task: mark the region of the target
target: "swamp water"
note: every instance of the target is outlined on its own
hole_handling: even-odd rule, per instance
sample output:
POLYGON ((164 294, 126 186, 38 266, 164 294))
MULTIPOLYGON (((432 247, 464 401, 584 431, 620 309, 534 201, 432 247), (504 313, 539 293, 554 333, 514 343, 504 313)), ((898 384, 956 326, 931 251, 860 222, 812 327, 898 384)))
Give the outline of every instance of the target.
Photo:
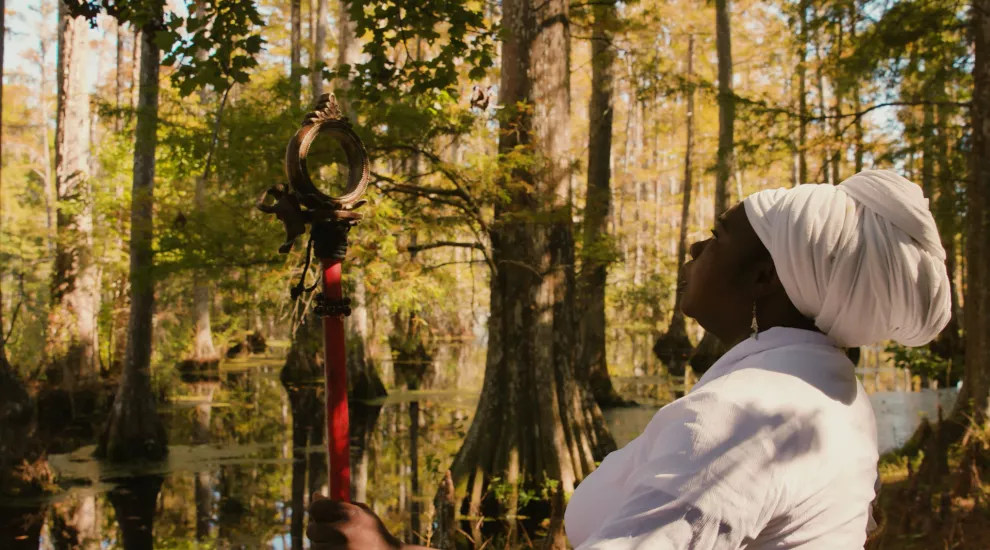
MULTIPOLYGON (((300 549, 309 545, 302 535, 304 513, 311 491, 325 483, 325 450, 319 445, 293 445, 291 402, 278 377, 278 368, 271 363, 222 371, 219 381, 183 388, 161 411, 169 433, 170 455, 165 463, 132 469, 101 464, 91 457, 95 444, 82 446, 70 453, 49 455, 49 463, 66 489, 44 503, 39 512, 46 515, 37 542, 23 541, 28 548, 60 548, 67 524, 81 532, 68 532, 87 548, 170 549, 199 548, 245 548, 300 549)), ((431 525, 432 500, 443 471, 449 466, 468 428, 477 402, 477 392, 458 389, 395 393, 380 402, 352 409, 352 427, 361 434, 352 443, 352 469, 366 475, 356 475, 355 494, 367 502, 395 533, 413 542, 431 525), (418 440, 416 457, 410 456, 412 435, 418 440), (418 487, 412 487, 413 469, 418 470, 418 487), (412 417, 418 416, 418 429, 411 431, 412 417)), ((924 414, 934 419, 938 404, 949 411, 955 398, 955 390, 913 393, 886 392, 870 395, 877 417, 881 452, 905 443, 924 414)), ((606 411, 606 417, 620 447, 639 434, 653 416, 658 404, 606 411)), ((619 387, 639 396, 656 393, 655 380, 645 379, 641 384, 627 377, 619 387)))

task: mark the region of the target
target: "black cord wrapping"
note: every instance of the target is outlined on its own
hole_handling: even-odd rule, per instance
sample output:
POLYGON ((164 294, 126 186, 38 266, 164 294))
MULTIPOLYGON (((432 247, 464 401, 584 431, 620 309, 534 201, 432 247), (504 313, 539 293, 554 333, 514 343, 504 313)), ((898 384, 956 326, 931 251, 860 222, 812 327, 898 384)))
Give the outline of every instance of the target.
POLYGON ((304 292, 308 293, 316 289, 320 281, 318 277, 311 287, 306 287, 305 281, 311 261, 314 241, 312 235, 310 235, 305 255, 305 263, 298 283, 290 289, 290 296, 293 301, 299 298, 304 292))

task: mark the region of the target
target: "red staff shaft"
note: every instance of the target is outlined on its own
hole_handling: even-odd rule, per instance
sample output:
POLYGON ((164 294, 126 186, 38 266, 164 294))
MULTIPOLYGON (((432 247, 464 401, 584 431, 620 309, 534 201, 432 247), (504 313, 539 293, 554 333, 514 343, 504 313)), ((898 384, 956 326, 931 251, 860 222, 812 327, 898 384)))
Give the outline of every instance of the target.
MULTIPOLYGON (((350 503, 349 415, 347 397, 346 358, 343 317, 338 315, 323 316, 326 393, 327 442, 329 470, 330 498, 350 503)), ((341 260, 322 258, 322 274, 324 298, 329 301, 336 301, 342 299, 341 276, 341 260)))

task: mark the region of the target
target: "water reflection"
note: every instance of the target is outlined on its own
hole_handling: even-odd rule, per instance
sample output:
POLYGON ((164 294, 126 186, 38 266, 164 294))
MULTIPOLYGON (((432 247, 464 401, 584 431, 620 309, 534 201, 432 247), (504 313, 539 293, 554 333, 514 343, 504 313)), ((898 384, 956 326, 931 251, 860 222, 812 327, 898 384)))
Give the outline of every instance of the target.
MULTIPOLYGON (((239 548, 304 548, 303 527, 310 493, 326 487, 326 463, 322 391, 319 384, 288 388, 279 377, 278 361, 195 377, 186 376, 169 406, 161 409, 172 445, 167 460, 158 464, 118 466, 101 464, 92 458, 95 440, 68 453, 49 455, 49 464, 58 473, 63 492, 49 500, 15 508, 6 501, 0 515, 6 534, 17 528, 17 536, 4 537, 24 548, 125 548, 129 549, 195 547, 198 540, 208 547, 239 548)), ((419 541, 423 525, 429 525, 427 499, 433 496, 444 467, 453 459, 475 407, 474 392, 428 391, 397 394, 382 403, 352 403, 352 489, 355 497, 371 504, 393 530, 419 541)))
MULTIPOLYGON (((302 535, 309 495, 326 484, 322 392, 319 385, 286 386, 278 374, 284 361, 267 361, 216 372, 202 379, 186 379, 163 412, 172 445, 167 462, 125 467, 100 464, 91 458, 94 442, 68 453, 49 456, 50 466, 59 473, 63 492, 46 502, 19 503, 19 508, 0 508, 0 530, 19 529, 15 548, 183 548, 192 547, 296 549, 308 546, 302 535)), ((377 403, 352 403, 352 494, 380 514, 388 527, 411 542, 425 541, 432 523, 432 496, 466 433, 477 402, 476 392, 432 390, 396 393, 377 403)), ((952 391, 872 394, 883 449, 904 443, 923 413, 934 417, 938 399, 947 410, 956 396, 952 391)), ((637 436, 654 415, 659 403, 605 412, 619 446, 637 436)), ((637 396, 658 396, 661 392, 655 387, 638 390, 637 396)))

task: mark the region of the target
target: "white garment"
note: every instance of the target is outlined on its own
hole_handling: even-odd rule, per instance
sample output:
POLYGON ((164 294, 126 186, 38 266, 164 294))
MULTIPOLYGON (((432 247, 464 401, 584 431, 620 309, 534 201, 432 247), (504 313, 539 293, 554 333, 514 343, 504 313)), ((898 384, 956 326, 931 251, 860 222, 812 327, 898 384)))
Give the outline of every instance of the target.
POLYGON ((660 409, 640 436, 621 449, 610 454, 576 489, 565 512, 565 528, 570 541, 578 550, 746 550, 777 549, 828 550, 864 548, 877 474, 877 438, 873 410, 849 360, 830 338, 816 332, 775 327, 730 349, 702 378, 690 394, 660 409))
POLYGON ((817 184, 761 191, 746 198, 744 204, 748 218, 756 233, 771 254, 778 275, 790 300, 801 313, 814 320, 819 329, 845 347, 856 347, 890 339, 907 346, 921 346, 932 340, 948 323, 951 313, 949 281, 944 261, 946 257, 936 226, 920 187, 891 171, 871 170, 854 175, 839 185, 817 184))

